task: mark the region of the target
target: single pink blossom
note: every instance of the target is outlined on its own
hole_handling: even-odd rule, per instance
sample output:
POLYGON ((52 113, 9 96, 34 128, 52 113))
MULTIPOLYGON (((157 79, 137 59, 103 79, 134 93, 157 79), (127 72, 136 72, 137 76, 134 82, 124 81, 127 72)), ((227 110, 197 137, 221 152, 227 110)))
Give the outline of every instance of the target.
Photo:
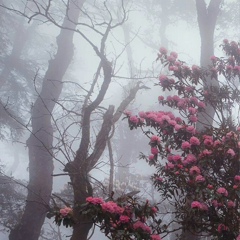
POLYGON ((183 142, 181 146, 182 150, 186 150, 191 148, 191 144, 189 142, 185 141, 186 142, 183 142))
POLYGON ((205 109, 206 107, 205 103, 200 101, 201 102, 197 102, 199 103, 197 104, 199 108, 201 108, 205 109))
POLYGON ((154 147, 151 148, 151 152, 153 155, 157 155, 159 151, 158 148, 154 147))
POLYGON ((186 129, 186 131, 190 133, 195 134, 196 130, 194 126, 187 126, 186 129))
POLYGON ((224 196, 228 196, 228 192, 225 188, 221 187, 217 189, 217 193, 224 196))
POLYGON ((200 170, 197 166, 192 166, 194 167, 191 167, 189 171, 190 175, 200 175, 201 171, 200 170))
POLYGON ((197 201, 193 201, 191 204, 191 208, 201 209, 201 203, 197 201))
POLYGON ((86 200, 86 202, 90 203, 95 205, 104 203, 104 200, 101 198, 95 197, 97 198, 91 197, 87 197, 86 200))
POLYGON ((179 55, 175 52, 171 52, 170 55, 171 56, 172 56, 176 59, 178 56, 179 55))
POLYGON ((156 180, 157 181, 162 183, 163 182, 163 178, 159 177, 157 177, 156 180))
POLYGON ((155 156, 152 154, 151 155, 150 154, 148 158, 150 161, 154 159, 155 156))
POLYGON ((213 185, 209 184, 207 186, 208 189, 212 190, 214 188, 213 185))
POLYGON ((139 121, 138 117, 136 116, 132 116, 129 118, 130 122, 137 124, 139 121))
POLYGON ((192 145, 196 145, 196 146, 200 145, 200 142, 198 138, 193 136, 193 137, 190 138, 190 144, 192 145))
POLYGON ((112 213, 121 214, 125 211, 124 210, 123 208, 119 206, 115 203, 111 201, 107 202, 105 202, 102 204, 101 205, 103 211, 112 213))
POLYGON ((229 149, 227 152, 227 154, 228 154, 232 157, 234 157, 236 155, 233 149, 229 149))
POLYGON ((240 175, 236 175, 234 178, 234 182, 239 185, 240 183, 240 175))
POLYGON ((164 100, 164 97, 163 96, 159 96, 158 99, 159 103, 160 102, 164 100))
POLYGON ((168 52, 166 48, 163 47, 162 46, 159 50, 160 53, 166 55, 167 53, 168 52))
POLYGON ((199 120, 198 119, 195 115, 191 115, 190 117, 189 115, 189 119, 191 123, 195 123, 199 120))
POLYGON ((171 163, 167 163, 165 167, 167 171, 169 169, 173 169, 175 165, 171 163))
POLYGON ((137 222, 133 224, 133 228, 136 230, 137 229, 141 229, 146 232, 149 233, 151 233, 151 228, 143 223, 144 222, 138 221, 137 222))
POLYGON ((151 209, 154 214, 156 214, 158 211, 159 210, 155 207, 152 207, 151 209))
POLYGON ((196 182, 200 183, 205 182, 205 178, 201 175, 197 175, 195 179, 196 182))
MULTIPOLYGON (((158 235, 151 235, 151 240, 162 240, 160 236, 158 235)), ((238 240, 238 239, 237 238, 237 240, 238 240)))
POLYGON ((159 136, 154 135, 152 136, 151 136, 150 140, 151 142, 155 142, 160 143, 160 141, 161 141, 159 136))
POLYGON ((127 216, 123 215, 121 215, 119 219, 120 222, 123 223, 128 223, 130 220, 131 219, 127 216))
POLYGON ((221 233, 223 232, 221 231, 228 231, 229 229, 226 225, 222 224, 219 224, 218 227, 218 232, 221 233))
POLYGON ((62 209, 59 210, 61 211, 59 211, 62 216, 65 217, 69 214, 73 213, 72 212, 72 208, 66 207, 62 209))
POLYGON ((227 207, 230 208, 234 208, 235 207, 235 203, 233 201, 229 200, 227 203, 227 207))
POLYGON ((199 111, 195 108, 191 107, 188 108, 189 113, 193 115, 197 113, 199 111))

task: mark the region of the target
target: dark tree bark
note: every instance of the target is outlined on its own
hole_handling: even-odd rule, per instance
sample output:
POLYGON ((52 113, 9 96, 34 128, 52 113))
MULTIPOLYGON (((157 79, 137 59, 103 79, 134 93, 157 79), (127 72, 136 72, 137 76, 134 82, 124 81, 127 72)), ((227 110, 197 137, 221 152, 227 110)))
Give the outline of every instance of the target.
POLYGON ((77 26, 72 22, 77 22, 81 7, 84 1, 80 0, 73 3, 71 1, 62 26, 63 28, 57 38, 58 49, 54 59, 50 60, 48 69, 43 80, 42 89, 35 103, 32 108, 31 114, 32 122, 32 133, 27 141, 27 145, 29 149, 29 178, 27 202, 21 221, 17 227, 11 231, 9 238, 11 240, 37 240, 39 237, 51 195, 52 187, 53 160, 52 155, 53 130, 51 122, 51 114, 62 90, 62 80, 67 69, 73 57, 73 39, 74 31, 65 30, 64 28, 70 28, 74 29, 77 26), (79 8, 75 7, 78 3, 79 8))
POLYGON ((73 234, 70 240, 87 240, 88 233, 92 226, 92 221, 87 217, 82 216, 80 213, 81 209, 80 205, 86 202, 86 197, 92 196, 93 192, 91 184, 89 180, 88 174, 95 166, 102 155, 106 147, 110 132, 114 124, 118 121, 122 114, 122 113, 133 99, 134 99, 139 89, 143 88, 138 84, 131 90, 129 94, 122 102, 114 114, 114 106, 110 106, 104 114, 101 128, 97 134, 95 144, 92 152, 90 155, 88 152, 90 144, 90 120, 91 114, 99 105, 102 101, 106 93, 112 78, 111 74, 112 70, 109 62, 106 61, 102 63, 104 75, 104 79, 99 93, 95 100, 84 109, 83 119, 82 124, 82 136, 79 148, 76 154, 74 161, 67 164, 65 169, 69 174, 73 188, 74 194, 74 207, 73 211, 75 223, 73 226, 73 234))

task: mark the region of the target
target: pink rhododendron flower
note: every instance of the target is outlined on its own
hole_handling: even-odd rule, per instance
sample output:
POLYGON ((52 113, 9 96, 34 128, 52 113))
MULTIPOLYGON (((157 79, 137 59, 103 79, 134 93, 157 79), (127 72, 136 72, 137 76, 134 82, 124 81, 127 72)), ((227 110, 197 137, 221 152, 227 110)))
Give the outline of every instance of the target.
POLYGON ((217 200, 213 200, 212 203, 212 204, 216 209, 219 205, 217 200))
POLYGON ((233 149, 229 149, 227 152, 227 154, 228 154, 232 157, 234 157, 236 155, 233 149))
POLYGON ((151 136, 150 140, 151 142, 155 142, 160 143, 160 141, 161 141, 159 136, 154 135, 152 136, 151 136))
POLYGON ((175 60, 178 56, 179 55, 175 52, 171 52, 170 55, 171 56, 175 58, 175 60))
POLYGON ((201 175, 197 175, 199 176, 196 176, 195 181, 199 183, 204 182, 205 182, 205 178, 201 175))
POLYGON ((139 121, 138 117, 136 116, 131 116, 129 119, 131 122, 137 124, 139 121))
POLYGON ((208 211, 208 207, 205 203, 201 203, 201 210, 206 211, 208 211))
POLYGON ((152 154, 151 155, 150 154, 148 158, 150 161, 154 159, 154 155, 152 154))
POLYGON ((127 216, 123 215, 121 215, 119 219, 120 222, 123 223, 128 223, 130 220, 131 219, 127 216))
POLYGON ((192 68, 193 71, 198 71, 196 72, 200 71, 200 67, 196 66, 198 65, 193 65, 192 68))
POLYGON ((181 159, 182 159, 180 155, 176 155, 172 156, 172 158, 174 162, 181 161, 181 159))
POLYGON ((189 164, 195 163, 197 161, 196 156, 192 154, 188 154, 185 159, 185 161, 189 164))
POLYGON ((236 175, 234 178, 234 182, 237 184, 240 184, 240 175, 236 175))
POLYGON ((212 190, 214 188, 213 185, 209 184, 207 186, 208 189, 212 190))
POLYGON ((174 127, 175 130, 178 131, 182 129, 182 126, 178 124, 177 123, 174 127))
POLYGON ((213 141, 212 138, 205 138, 204 143, 205 146, 211 147, 213 145, 213 141))
POLYGON ((208 156, 212 154, 212 151, 205 149, 204 149, 202 153, 203 156, 208 156))
POLYGON ((160 236, 158 235, 151 235, 151 240, 162 240, 160 236))
POLYGON ((194 208, 201 209, 201 205, 202 206, 200 202, 196 201, 193 201, 191 204, 191 208, 194 208))
POLYGON ((191 148, 191 144, 189 142, 185 141, 186 142, 183 142, 181 146, 182 150, 186 150, 190 148, 191 148))
POLYGON ((97 198, 91 197, 87 197, 86 200, 86 202, 90 203, 95 205, 104 203, 104 200, 101 198, 99 198, 95 197, 97 198))
POLYGON ((211 58, 210 59, 214 62, 216 62, 218 58, 215 56, 211 56, 211 58))
POLYGON ((197 104, 199 108, 201 108, 205 109, 206 107, 205 103, 200 101, 201 102, 197 102, 199 103, 197 104))
POLYGON ((158 178, 157 176, 156 181, 161 182, 163 182, 163 178, 159 177, 158 178))
POLYGON ((191 97, 190 100, 191 103, 198 104, 198 99, 195 97, 191 97))
POLYGON ((153 155, 157 155, 159 151, 158 148, 154 147, 151 148, 151 152, 153 155))
POLYGON ((135 229, 139 229, 139 228, 146 232, 151 233, 151 228, 146 225, 142 222, 141 221, 137 221, 137 222, 133 224, 133 228, 135 229))
POLYGON ((125 110, 124 113, 125 115, 130 116, 132 114, 131 111, 125 110))
POLYGON ((198 119, 195 115, 191 115, 190 117, 189 115, 189 119, 192 123, 196 123, 198 120, 198 119))
POLYGON ((230 230, 229 229, 226 225, 222 224, 219 224, 218 227, 218 232, 221 233, 222 233, 223 230, 226 231, 230 230))
POLYGON ((151 209, 154 214, 156 214, 158 211, 156 207, 152 207, 151 209))
POLYGON ((167 163, 169 164, 166 164, 165 168, 168 169, 173 169, 175 165, 171 163, 167 163))
POLYGON ((158 99, 158 101, 163 101, 164 99, 164 97, 163 96, 159 96, 158 99))
POLYGON ((217 189, 217 193, 224 196, 228 196, 228 192, 225 188, 221 187, 217 189))
MULTIPOLYGON (((196 130, 194 126, 188 126, 187 128, 186 126, 186 131, 190 133, 195 134, 196 130)), ((190 141, 190 143, 191 143, 191 142, 190 141)))
POLYGON ((170 55, 170 56, 167 57, 167 59, 168 61, 173 63, 174 62, 176 61, 176 58, 170 55))
POLYGON ((167 51, 168 52, 166 48, 162 47, 159 49, 159 51, 160 53, 165 55, 166 53, 167 55, 167 51))
POLYGON ((196 146, 200 145, 200 142, 198 138, 196 137, 191 137, 190 140, 190 144, 192 145, 196 145, 196 146))
POLYGON ((140 118, 146 118, 147 116, 145 112, 141 111, 142 112, 138 112, 140 113, 138 114, 140 118))
POLYGON ((217 140, 215 140, 213 145, 214 147, 219 146, 221 145, 221 141, 217 140))
POLYGON ((200 175, 201 171, 200 170, 197 166, 192 166, 194 167, 191 167, 189 171, 190 175, 200 175))
POLYGON ((235 203, 233 201, 229 200, 227 204, 227 207, 230 208, 234 208, 235 207, 235 203))
POLYGON ((197 113, 198 110, 196 108, 190 107, 188 109, 189 113, 193 115, 197 113))
POLYGON ((238 235, 236 239, 236 240, 240 240, 240 235, 238 235))
POLYGON ((62 209, 59 210, 61 211, 59 211, 62 216, 65 217, 69 214, 73 213, 72 212, 72 208, 66 207, 62 209))
POLYGON ((109 212, 111 213, 122 214, 124 211, 124 209, 120 207, 115 203, 111 201, 107 202, 106 202, 101 205, 103 211, 109 212))

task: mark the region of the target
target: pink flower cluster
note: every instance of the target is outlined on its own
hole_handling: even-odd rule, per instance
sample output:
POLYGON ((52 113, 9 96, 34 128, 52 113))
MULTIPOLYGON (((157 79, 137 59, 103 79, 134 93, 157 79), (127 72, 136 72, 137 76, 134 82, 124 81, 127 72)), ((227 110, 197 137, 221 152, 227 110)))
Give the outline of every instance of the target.
POLYGON ((65 217, 69 215, 70 214, 72 214, 72 210, 73 212, 72 208, 68 207, 64 207, 66 208, 60 209, 60 211, 59 211, 62 216, 65 217))
POLYGON ((133 226, 134 229, 140 229, 144 231, 144 232, 151 233, 151 228, 142 222, 140 221, 138 221, 134 223, 133 226))
POLYGON ((191 204, 191 208, 194 209, 198 209, 204 211, 208 211, 208 206, 204 203, 202 203, 198 201, 193 201, 191 204))
POLYGON ((227 195, 228 197, 228 192, 225 188, 221 187, 217 189, 217 193, 226 197, 227 195))
POLYGON ((108 212, 112 213, 121 214, 124 212, 124 208, 118 206, 115 202, 109 201, 107 202, 105 202, 101 204, 102 210, 108 212))
POLYGON ((91 197, 87 197, 86 200, 86 202, 90 203, 95 205, 104 203, 104 200, 101 198, 99 198, 95 197, 97 198, 91 197))

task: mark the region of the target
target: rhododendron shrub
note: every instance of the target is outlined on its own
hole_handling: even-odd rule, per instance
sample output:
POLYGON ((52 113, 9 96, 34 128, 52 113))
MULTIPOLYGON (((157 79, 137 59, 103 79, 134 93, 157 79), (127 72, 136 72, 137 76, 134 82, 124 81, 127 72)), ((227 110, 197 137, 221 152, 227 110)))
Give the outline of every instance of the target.
POLYGON ((99 226, 102 231, 110 239, 128 240, 133 239, 157 240, 161 240, 160 236, 156 233, 165 231, 159 227, 161 220, 158 220, 156 217, 158 210, 156 207, 150 205, 148 201, 144 203, 136 202, 136 199, 129 197, 125 199, 122 198, 115 202, 113 201, 105 201, 101 198, 88 197, 86 200, 86 204, 82 206, 81 214, 86 214, 91 217, 95 225, 99 226))
MULTIPOLYGON (((167 69, 166 74, 160 76, 156 85, 166 92, 166 96, 158 96, 161 111, 139 112, 138 116, 129 112, 125 112, 131 130, 140 128, 149 138, 149 151, 147 155, 141 153, 141 158, 145 159, 149 165, 154 166, 156 170, 152 177, 153 183, 161 197, 161 202, 165 201, 174 207, 174 222, 179 224, 177 228, 187 229, 199 235, 203 234, 217 240, 227 239, 231 240, 240 239, 240 127, 234 116, 234 111, 239 110, 240 94, 238 88, 240 80, 240 51, 239 44, 224 39, 222 46, 227 58, 211 57, 212 65, 204 69, 194 65, 190 67, 178 59, 178 55, 174 52, 168 53, 167 49, 161 48, 157 58, 167 69), (197 128, 199 115, 203 116, 209 104, 215 111, 214 126, 207 125, 198 132, 197 128), (208 80, 219 81, 219 87, 208 80)), ((132 198, 128 198, 123 201, 105 201, 100 198, 89 197, 79 213, 91 216, 93 222, 111 239, 146 239, 159 240, 174 230, 170 223, 162 226, 162 221, 158 217, 157 208, 151 207, 148 201, 143 204, 132 198)), ((62 219, 68 218, 70 214, 60 210, 57 215, 62 219)))
POLYGON ((161 48, 158 57, 161 62, 168 70, 169 74, 160 75, 158 86, 169 95, 165 97, 161 95, 158 99, 160 104, 174 110, 168 111, 156 111, 140 112, 138 116, 134 116, 134 122, 132 114, 126 114, 131 129, 140 127, 149 138, 150 156, 140 155, 151 165, 155 166, 157 171, 152 178, 154 184, 164 200, 173 204, 176 212, 176 221, 185 229, 189 229, 196 233, 203 233, 217 239, 224 239, 235 240, 239 234, 240 226, 240 209, 239 205, 240 189, 240 129, 237 122, 233 118, 233 111, 239 108, 240 94, 238 88, 240 77, 240 49, 237 43, 224 40, 222 46, 228 58, 211 57, 212 65, 207 70, 194 65, 190 67, 183 62, 177 59, 177 54, 173 53, 168 54, 166 49, 161 48), (213 106, 216 115, 213 126, 206 125, 203 131, 198 132, 196 128, 198 121, 198 114, 203 114, 207 105, 213 106), (219 87, 210 85, 209 80, 219 80, 219 87))

